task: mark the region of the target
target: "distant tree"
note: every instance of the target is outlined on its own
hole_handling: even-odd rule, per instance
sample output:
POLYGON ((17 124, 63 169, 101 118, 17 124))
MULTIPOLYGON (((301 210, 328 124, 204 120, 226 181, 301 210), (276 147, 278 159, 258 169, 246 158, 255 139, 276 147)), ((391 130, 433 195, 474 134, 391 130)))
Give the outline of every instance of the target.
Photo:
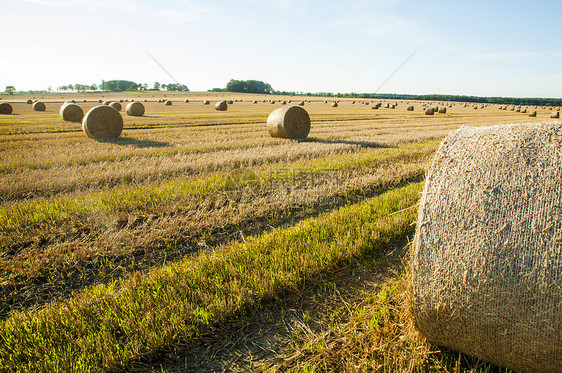
POLYGON ((53 91, 53 87, 51 86, 48 87, 48 92, 52 92, 53 91))
POLYGON ((184 84, 170 83, 171 84, 163 85, 161 86, 164 87, 169 91, 189 91, 188 87, 185 85, 184 84))
POLYGON ((102 82, 100 86, 100 90, 105 91, 106 89, 105 84, 105 80, 102 80, 102 82))
POLYGON ((161 84, 158 82, 154 82, 154 86, 153 86, 155 90, 160 90, 161 84))
POLYGON ((142 86, 144 90, 148 90, 148 84, 146 83, 145 82, 142 86))
POLYGON ((5 91, 5 93, 11 95, 15 93, 16 91, 15 87, 10 85, 11 86, 6 86, 5 91))
POLYGON ((225 91, 232 92, 258 93, 261 94, 271 94, 273 90, 270 84, 266 83, 262 81, 252 80, 248 80, 244 81, 232 79, 226 85, 225 91))
POLYGON ((116 81, 106 81, 104 84, 105 91, 117 91, 117 86, 115 82, 116 81))
POLYGON ((117 91, 123 91, 127 90, 130 86, 131 85, 126 83, 128 82, 122 80, 118 80, 116 84, 116 87, 117 91))
POLYGON ((95 83, 90 86, 90 90, 95 91, 99 88, 98 87, 95 83))
POLYGON ((68 90, 74 90, 74 86, 71 84, 68 85, 68 90))

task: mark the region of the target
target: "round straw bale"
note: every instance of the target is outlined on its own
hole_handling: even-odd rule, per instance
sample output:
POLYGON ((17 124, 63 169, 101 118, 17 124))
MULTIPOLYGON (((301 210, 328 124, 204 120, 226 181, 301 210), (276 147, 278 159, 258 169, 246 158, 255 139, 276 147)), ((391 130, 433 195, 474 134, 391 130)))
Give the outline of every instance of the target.
POLYGON ((338 107, 338 103, 337 102, 333 102, 331 105, 331 107, 338 107))
POLYGON ((305 102, 303 101, 301 101, 297 104, 300 106, 304 106, 305 102))
POLYGON ((525 109, 524 107, 522 110, 521 108, 521 113, 526 113, 527 111, 526 107, 525 109))
POLYGON ((130 102, 126 107, 126 113, 130 116, 143 116, 145 112, 145 108, 143 104, 139 102, 130 102))
POLYGON ((287 106, 275 110, 268 115, 267 124, 267 129, 272 137, 285 138, 291 139, 306 138, 309 133, 311 125, 310 118, 306 110, 298 106, 287 106))
POLYGON ((62 105, 59 112, 61 118, 65 121, 78 122, 82 121, 84 114, 82 108, 78 105, 74 103, 67 103, 62 105))
POLYGON ((103 100, 99 99, 98 102, 99 103, 103 103, 103 100))
POLYGON ((163 103, 167 106, 171 106, 172 105, 172 101, 168 100, 167 100, 163 103))
POLYGON ((257 104, 257 101, 255 100, 252 101, 253 104, 257 104))
POLYGON ((287 102, 283 100, 284 101, 281 101, 282 106, 283 105, 286 105, 287 103, 287 102))
POLYGON ((0 104, 0 114, 12 114, 13 110, 12 106, 9 103, 3 102, 1 103, 0 104))
POLYGON ((416 327, 431 342, 516 371, 529 372, 559 372, 562 365, 562 276, 562 254, 560 241, 562 226, 562 173, 556 171, 562 168, 562 124, 506 124, 480 128, 462 127, 449 135, 440 146, 427 177, 419 206, 416 233, 411 253, 412 283, 412 313, 416 327))
POLYGON ((558 111, 554 111, 552 112, 550 117, 553 118, 560 118, 560 112, 558 111))
POLYGON ((111 101, 103 101, 103 105, 105 105, 109 106, 111 103, 111 101))
POLYGON ((123 119, 121 115, 117 110, 110 106, 105 105, 101 105, 90 109, 84 117, 82 123, 82 128, 84 132, 88 137, 96 139, 101 138, 114 138, 119 137, 123 129, 123 119))
POLYGON ((521 108, 518 108, 514 111, 518 112, 521 112, 521 108))
POLYGON ((434 109, 433 107, 429 107, 425 109, 425 115, 434 115, 434 109))
POLYGON ((32 104, 34 102, 30 99, 29 99, 25 102, 28 104, 32 104))
POLYGON ((121 99, 117 101, 119 102, 120 103, 121 103, 125 100, 121 99))
POLYGON ((207 100, 203 100, 203 104, 205 105, 209 105, 211 103, 207 100))
POLYGON ((118 102, 113 102, 108 106, 110 106, 117 110, 118 111, 120 111, 122 109, 122 105, 118 102))
POLYGON ((442 106, 444 107, 440 107, 438 112, 441 113, 446 113, 446 107, 442 106))
POLYGON ((533 110, 534 111, 530 111, 529 113, 529 117, 535 117, 537 116, 537 112, 533 110))
POLYGON ((231 100, 227 100, 227 104, 229 105, 233 104, 233 101, 231 100))
POLYGON ((223 100, 218 102, 215 105, 215 110, 220 111, 226 111, 228 107, 227 102, 228 101, 223 100))
POLYGON ((407 111, 414 111, 414 106, 411 105, 407 107, 407 111))
POLYGON ((73 99, 69 100, 66 102, 75 103, 77 102, 73 99))
POLYGON ((185 101, 185 103, 189 103, 189 99, 185 99, 184 103, 185 101))
POLYGON ((34 103, 33 106, 32 105, 34 111, 45 111, 46 109, 45 103, 38 101, 34 103))
POLYGON ((379 105, 376 105, 376 104, 372 106, 372 109, 376 109, 375 110, 379 108, 379 105))

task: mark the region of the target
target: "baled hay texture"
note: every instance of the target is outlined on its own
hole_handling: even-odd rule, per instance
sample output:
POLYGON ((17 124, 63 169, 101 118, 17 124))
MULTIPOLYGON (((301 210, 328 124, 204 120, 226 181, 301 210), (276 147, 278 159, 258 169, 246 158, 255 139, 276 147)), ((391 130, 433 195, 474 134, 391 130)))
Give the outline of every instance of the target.
POLYGON ((122 109, 122 105, 118 102, 113 102, 108 106, 110 106, 117 110, 118 111, 120 111, 122 109))
POLYGON ((226 111, 228 107, 227 103, 228 102, 223 100, 218 102, 215 105, 215 110, 220 111, 226 111))
POLYGON ((331 107, 338 107, 338 103, 337 102, 333 102, 331 105, 331 107))
POLYGON ((275 104, 276 103, 275 100, 271 100, 270 103, 271 104, 275 104))
POLYGON ((203 100, 203 104, 205 105, 209 105, 211 103, 207 100, 203 100))
POLYGON ((277 109, 270 113, 267 120, 267 128, 271 136, 280 138, 295 139, 306 138, 310 131, 311 123, 310 118, 306 110, 298 106, 289 106, 277 109))
POLYGON ((521 113, 526 113, 527 111, 527 109, 523 108, 525 109, 521 109, 521 113))
POLYGON ((446 113, 446 107, 442 106, 444 107, 440 107, 438 112, 441 113, 446 113))
POLYGON ((45 111, 46 109, 45 103, 38 101, 34 103, 33 106, 32 105, 34 111, 45 111))
POLYGON ((109 106, 111 103, 111 101, 105 101, 104 100, 103 105, 105 105, 109 106))
POLYGON ((103 100, 99 99, 98 102, 99 103, 103 103, 103 100))
POLYGON ((28 104, 32 104, 34 102, 30 99, 29 99, 25 102, 28 104))
POLYGON ((189 103, 189 99, 185 99, 184 103, 185 101, 185 103, 189 103))
POLYGON ((551 118, 560 118, 560 113, 559 111, 555 111, 551 113, 551 118))
POLYGON ((122 102, 125 100, 121 99, 117 101, 120 103, 124 103, 122 102))
POLYGON ((390 109, 395 109, 396 107, 396 105, 392 104, 390 105, 389 106, 390 109))
POLYGON ((521 112, 521 108, 518 108, 514 111, 518 112, 521 112))
POLYGON ((301 101, 297 104, 300 106, 304 106, 305 102, 303 101, 301 101))
POLYGON ((253 104, 257 104, 257 101, 255 100, 252 101, 253 104))
POLYGON ((3 102, 1 103, 0 104, 0 114, 12 114, 13 110, 12 106, 8 103, 3 102))
POLYGON ((233 101, 232 100, 228 100, 227 103, 227 104, 231 105, 229 104, 233 104, 233 101))
POLYGON ((143 116, 145 112, 145 108, 143 104, 139 102, 130 102, 126 107, 126 113, 130 116, 143 116))
POLYGON ((537 112, 535 111, 530 111, 529 113, 529 117, 535 117, 537 116, 537 112))
POLYGON ((527 372, 560 372, 562 365, 562 171, 562 124, 506 124, 479 128, 463 127, 449 135, 441 144, 426 180, 419 207, 416 233, 411 255, 413 300, 412 313, 416 327, 431 342, 513 370, 527 372))
POLYGON ((414 106, 411 105, 407 107, 407 111, 414 111, 414 106))
POLYGON ((73 99, 69 100, 66 102, 75 103, 77 102, 73 99))
POLYGON ((429 107, 425 109, 425 114, 428 115, 434 115, 434 109, 433 107, 429 107))
POLYGON ((78 105, 74 103, 69 102, 61 106, 59 113, 61 118, 65 121, 78 122, 82 121, 84 114, 82 108, 78 105))
POLYGON ((172 105, 172 101, 166 100, 164 104, 167 106, 171 106, 172 105))
POLYGON ((101 105, 90 109, 83 119, 82 128, 88 137, 96 139, 101 138, 115 138, 119 137, 123 129, 123 119, 120 113, 115 109, 110 106, 105 105, 101 105))

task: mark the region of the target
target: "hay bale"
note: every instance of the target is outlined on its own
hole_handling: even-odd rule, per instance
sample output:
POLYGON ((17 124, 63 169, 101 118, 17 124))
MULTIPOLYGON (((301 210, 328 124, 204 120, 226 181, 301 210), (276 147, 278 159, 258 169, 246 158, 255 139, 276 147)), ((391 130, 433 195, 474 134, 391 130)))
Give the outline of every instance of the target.
POLYGON ((103 100, 99 99, 98 102, 99 103, 103 103, 103 100))
POLYGON ((118 102, 113 102, 108 105, 110 106, 117 110, 117 111, 121 111, 122 107, 122 105, 118 102))
POLYGON ((232 100, 228 100, 227 103, 229 105, 233 104, 233 101, 232 100))
POLYGON ((310 118, 306 110, 298 106, 288 106, 277 109, 270 113, 267 119, 267 129, 272 137, 285 138, 291 139, 306 138, 310 131, 311 121, 310 123, 310 118))
POLYGON ((425 115, 434 115, 434 109, 433 107, 429 107, 425 109, 425 115))
POLYGON ((78 122, 82 121, 84 114, 82 108, 78 105, 74 103, 69 102, 61 106, 59 113, 61 119, 65 121, 78 122))
POLYGON ((34 103, 33 106, 32 105, 34 111, 45 111, 46 109, 45 103, 38 101, 34 103))
POLYGON ((139 102, 130 102, 126 107, 126 113, 130 116, 143 116, 145 112, 145 108, 143 104, 139 102))
POLYGON ((283 105, 286 105, 287 103, 287 102, 283 100, 284 101, 281 101, 282 106, 283 105))
POLYGON ((417 227, 411 255, 412 279, 412 313, 416 327, 431 342, 516 371, 537 372, 559 372, 562 365, 562 289, 560 285, 562 270, 561 233, 562 211, 561 207, 562 173, 554 171, 562 168, 562 124, 506 124, 479 128, 463 127, 449 135, 440 146, 427 178, 419 206, 417 227))
POLYGON ((12 114, 13 110, 12 106, 9 103, 3 102, 1 103, 0 104, 0 114, 4 114, 7 115, 12 114))
POLYGON ((110 106, 105 105, 101 105, 90 109, 83 119, 82 124, 82 128, 84 132, 88 137, 96 139, 101 138, 115 138, 119 137, 123 129, 123 119, 119 111, 110 106))
POLYGON ((25 102, 28 104, 32 104, 34 102, 30 99, 29 99, 25 102))
POLYGON ((553 118, 560 118, 560 112, 558 111, 554 111, 552 112, 550 117, 553 118))
POLYGON ((167 106, 171 106, 172 105, 172 101, 166 100, 165 100, 164 104, 167 106))
POLYGON ((446 111, 446 107, 442 106, 444 107, 440 107, 438 111, 438 113, 446 113, 447 109, 446 111))
POLYGON ((375 110, 378 109, 379 109, 379 105, 376 105, 376 104, 371 107, 371 108, 375 110))
POLYGON ((122 102, 125 100, 121 99, 117 101, 120 103, 124 103, 122 102))
POLYGON ((304 106, 305 104, 305 102, 303 101, 301 101, 297 104, 300 106, 304 106))
POLYGON ((521 113, 526 113, 527 111, 526 107, 525 109, 524 107, 522 110, 521 108, 521 113))
POLYGON ((407 111, 414 111, 414 106, 411 105, 407 107, 407 111))
POLYGON ((104 100, 103 105, 105 105, 109 106, 111 103, 111 101, 105 101, 104 100))
POLYGON ((185 99, 184 103, 185 101, 185 103, 189 103, 189 99, 185 99))
POLYGON ((228 107, 227 103, 228 102, 223 100, 218 102, 215 105, 215 110, 220 111, 226 111, 228 107))
POLYGON ((535 111, 530 111, 529 113, 529 117, 535 117, 537 116, 537 112, 535 111))
POLYGON ((338 107, 338 103, 337 102, 333 102, 331 105, 331 107, 338 107))
POLYGON ((203 104, 205 105, 209 105, 211 103, 207 100, 203 100, 203 104))
POLYGON ((257 100, 253 100, 252 102, 253 104, 257 104, 257 100))

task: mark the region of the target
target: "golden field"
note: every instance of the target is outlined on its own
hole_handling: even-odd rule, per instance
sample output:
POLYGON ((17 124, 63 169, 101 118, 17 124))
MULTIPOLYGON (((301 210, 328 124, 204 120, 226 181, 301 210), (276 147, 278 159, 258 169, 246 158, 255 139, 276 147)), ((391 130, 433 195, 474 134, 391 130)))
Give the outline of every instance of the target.
POLYGON ((0 352, 0 370, 48 371, 493 371, 497 368, 427 344, 409 324, 403 259, 414 228, 417 198, 434 153, 447 133, 463 125, 484 126, 502 123, 550 121, 550 109, 537 108, 537 117, 492 105, 474 109, 472 104, 431 102, 431 106, 447 106, 447 114, 424 115, 423 102, 384 100, 381 109, 370 108, 377 100, 219 93, 149 93, 58 94, 2 96, 1 102, 11 102, 13 115, 0 115, 0 352), (104 101, 123 101, 124 132, 116 140, 94 140, 83 134, 80 123, 65 122, 58 116, 61 104, 72 98, 86 111, 104 101), (282 106, 282 99, 290 106, 304 100, 313 125, 307 139, 297 141, 271 138, 264 125, 270 112, 282 106), (146 111, 143 117, 127 116, 124 108, 131 99, 144 103, 146 111), (25 100, 36 98, 47 104, 45 112, 35 112, 25 100), (215 111, 214 103, 223 99, 234 101, 225 112, 215 111), (396 109, 383 108, 387 102, 399 103, 396 109), (170 107, 156 101, 164 98, 174 102, 170 107), (339 100, 339 107, 331 107, 332 100, 339 100))

